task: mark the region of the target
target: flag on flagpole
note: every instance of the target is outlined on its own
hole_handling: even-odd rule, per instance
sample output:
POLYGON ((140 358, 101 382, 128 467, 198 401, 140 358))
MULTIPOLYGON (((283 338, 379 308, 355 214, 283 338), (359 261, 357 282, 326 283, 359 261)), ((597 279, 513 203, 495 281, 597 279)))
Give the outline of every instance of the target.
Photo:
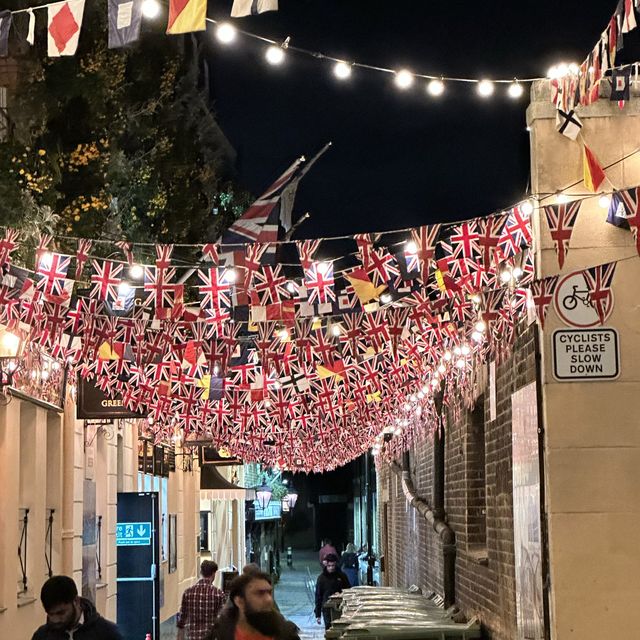
POLYGON ((82 22, 85 0, 68 0, 48 5, 48 24, 47 28, 48 38, 48 56, 54 57, 74 55, 77 49, 82 22))
POLYGON ((595 155, 585 143, 583 150, 583 178, 586 188, 593 193, 597 192, 606 178, 606 176, 595 155))
POLYGON ((269 11, 278 11, 278 0, 234 0, 231 12, 231 17, 242 17, 251 15, 255 15, 269 11))
POLYGON ((169 5, 169 14, 167 30, 167 34, 178 34, 196 31, 203 31, 206 27, 206 0, 170 0, 169 5))
POLYGON ((10 10, 0 11, 0 57, 6 57, 8 54, 8 42, 9 32, 12 21, 12 14, 10 10))
POLYGON ((108 48, 114 48, 123 47, 137 40, 140 34, 142 11, 142 0, 108 0, 108 21, 109 25, 108 48))

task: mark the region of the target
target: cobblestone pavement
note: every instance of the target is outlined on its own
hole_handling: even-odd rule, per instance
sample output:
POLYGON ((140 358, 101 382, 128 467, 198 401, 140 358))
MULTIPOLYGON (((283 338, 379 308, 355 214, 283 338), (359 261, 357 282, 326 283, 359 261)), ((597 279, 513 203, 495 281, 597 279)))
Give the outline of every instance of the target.
POLYGON ((316 624, 313 612, 314 606, 313 593, 308 590, 307 583, 310 576, 315 586, 315 581, 320 571, 317 551, 302 551, 294 550, 292 567, 286 567, 286 555, 282 556, 281 577, 275 589, 275 598, 282 614, 288 619, 294 622, 301 630, 300 635, 302 640, 322 640, 324 636, 324 626, 316 624))

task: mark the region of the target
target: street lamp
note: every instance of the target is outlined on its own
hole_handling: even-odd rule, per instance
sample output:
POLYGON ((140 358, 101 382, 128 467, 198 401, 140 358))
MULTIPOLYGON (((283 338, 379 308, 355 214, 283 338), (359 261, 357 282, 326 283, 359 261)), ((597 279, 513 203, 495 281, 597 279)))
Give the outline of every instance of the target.
POLYGON ((17 368, 17 364, 16 359, 21 356, 24 345, 23 341, 18 333, 4 327, 0 329, 0 394, 4 393, 4 388, 13 385, 13 375, 17 368))
POLYGON ((286 498, 286 500, 290 509, 294 508, 297 502, 298 497, 298 493, 295 490, 292 485, 289 488, 286 498))
POLYGON ((267 484, 265 478, 262 485, 256 491, 256 498, 261 509, 266 509, 270 502, 272 494, 272 490, 267 484))

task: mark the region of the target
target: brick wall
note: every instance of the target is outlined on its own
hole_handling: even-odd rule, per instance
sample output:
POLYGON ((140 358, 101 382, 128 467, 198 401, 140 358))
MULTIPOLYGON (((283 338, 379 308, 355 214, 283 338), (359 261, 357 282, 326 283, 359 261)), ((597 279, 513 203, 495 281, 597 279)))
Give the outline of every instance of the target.
MULTIPOLYGON (((511 447, 511 393, 536 379, 534 325, 517 337, 512 356, 496 367, 496 389, 495 420, 490 421, 490 392, 487 384, 474 412, 464 412, 457 422, 450 418, 445 438, 445 507, 449 523, 456 535, 456 603, 468 616, 477 615, 484 625, 487 637, 493 640, 511 640, 517 636, 516 623, 511 447), (480 444, 484 431, 484 452, 480 444), (480 486, 484 474, 484 487, 480 486)), ((425 591, 443 594, 442 580, 443 564, 441 542, 433 529, 405 500, 400 479, 386 466, 379 469, 379 481, 388 500, 386 507, 388 540, 382 540, 386 558, 385 583, 398 586, 418 585, 425 591)), ((432 505, 433 443, 426 440, 410 452, 410 465, 417 494, 432 505)))

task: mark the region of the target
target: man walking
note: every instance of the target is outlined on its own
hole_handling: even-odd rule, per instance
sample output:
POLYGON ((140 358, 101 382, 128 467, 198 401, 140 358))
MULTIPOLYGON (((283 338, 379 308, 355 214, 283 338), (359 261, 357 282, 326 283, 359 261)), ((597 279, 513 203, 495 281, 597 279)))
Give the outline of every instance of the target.
POLYGON ((42 587, 40 596, 42 604, 47 614, 47 622, 34 633, 31 640, 123 640, 123 637, 114 623, 108 621, 99 615, 94 605, 88 600, 79 596, 75 582, 67 576, 60 575, 49 578, 42 587))
POLYGON ((330 596, 351 586, 346 575, 337 567, 338 559, 337 555, 333 554, 328 554, 324 560, 324 567, 322 572, 317 579, 315 597, 315 615, 317 623, 321 624, 321 612, 324 619, 325 628, 329 629, 331 622, 330 612, 324 606, 330 596))
POLYGON ((213 627, 215 621, 224 604, 225 598, 225 593, 213 585, 218 566, 214 561, 206 560, 201 563, 201 579, 193 586, 185 590, 177 620, 178 632, 178 640, 202 640, 213 627))
POLYGON ((270 576, 261 572, 251 572, 235 578, 230 585, 229 603, 219 617, 213 629, 206 640, 300 640, 297 626, 283 617, 274 607, 273 590, 270 576))

